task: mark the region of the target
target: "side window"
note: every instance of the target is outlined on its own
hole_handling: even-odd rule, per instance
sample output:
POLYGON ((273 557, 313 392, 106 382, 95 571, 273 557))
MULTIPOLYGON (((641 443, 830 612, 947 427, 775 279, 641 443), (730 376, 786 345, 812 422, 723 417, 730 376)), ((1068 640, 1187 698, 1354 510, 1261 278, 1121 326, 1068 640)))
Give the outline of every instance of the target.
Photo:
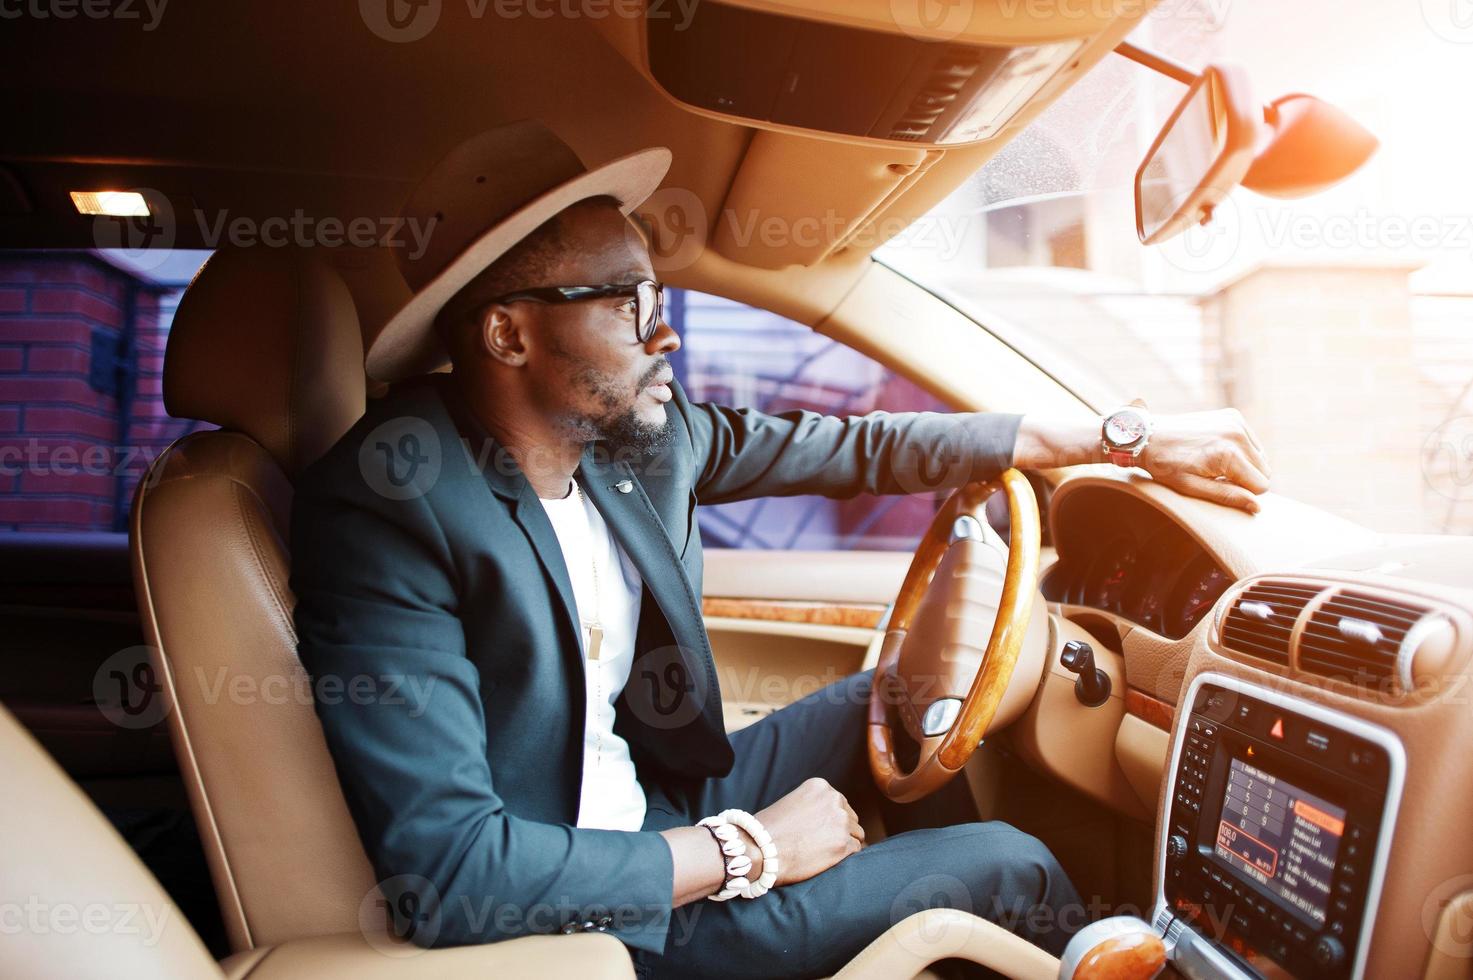
MULTIPOLYGON (((791 320, 720 297, 674 288, 667 290, 667 319, 682 337, 682 348, 672 359, 677 375, 691 399, 776 413, 798 408, 836 416, 859 415, 874 411, 948 411, 947 407, 922 389, 864 355, 791 320)), ((700 508, 699 521, 704 547, 715 548, 818 550, 913 550, 938 507, 937 495, 865 496, 846 501, 814 496, 770 498, 700 508)))
POLYGON ((126 531, 133 491, 154 458, 173 440, 204 424, 170 419, 164 411, 161 384, 165 339, 182 291, 207 254, 200 252, 156 253, 143 266, 107 251, 0 251, 0 491, 0 532, 37 531, 70 533, 126 531))

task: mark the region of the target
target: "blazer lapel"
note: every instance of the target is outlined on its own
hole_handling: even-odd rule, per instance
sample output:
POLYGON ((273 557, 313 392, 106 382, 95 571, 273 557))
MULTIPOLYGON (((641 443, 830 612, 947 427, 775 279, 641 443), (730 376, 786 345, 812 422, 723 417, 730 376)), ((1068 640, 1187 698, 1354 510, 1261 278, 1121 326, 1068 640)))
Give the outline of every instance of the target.
POLYGON ((577 657, 581 670, 583 657, 582 642, 582 628, 565 559, 558 539, 544 508, 529 483, 523 478, 521 492, 514 506, 514 518, 532 543, 542 568, 555 585, 577 641, 577 657))
POLYGON ((668 533, 628 463, 599 460, 600 451, 594 446, 584 455, 578 474, 586 495, 595 503, 617 541, 635 566, 666 619, 698 691, 714 693, 717 684, 713 658, 700 613, 700 604, 668 533))

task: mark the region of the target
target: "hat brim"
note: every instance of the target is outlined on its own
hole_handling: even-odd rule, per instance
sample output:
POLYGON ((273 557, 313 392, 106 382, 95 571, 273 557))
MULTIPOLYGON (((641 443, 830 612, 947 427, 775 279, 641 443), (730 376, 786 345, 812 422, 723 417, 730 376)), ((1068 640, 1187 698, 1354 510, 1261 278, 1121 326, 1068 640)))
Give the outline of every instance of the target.
POLYGON ((671 151, 657 146, 622 157, 587 172, 546 192, 490 228, 409 300, 382 328, 369 348, 364 368, 370 377, 387 383, 438 370, 449 364, 449 356, 432 327, 436 317, 450 299, 513 246, 554 215, 579 201, 606 195, 620 201, 620 210, 626 215, 656 191, 671 165, 671 151))

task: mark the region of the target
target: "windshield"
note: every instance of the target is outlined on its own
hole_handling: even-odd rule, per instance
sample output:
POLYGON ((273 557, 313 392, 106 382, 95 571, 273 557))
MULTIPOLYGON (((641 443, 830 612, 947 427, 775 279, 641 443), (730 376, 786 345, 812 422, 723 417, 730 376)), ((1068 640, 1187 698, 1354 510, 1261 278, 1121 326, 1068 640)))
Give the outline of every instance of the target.
POLYGON ((1473 437, 1473 137, 1452 95, 1473 88, 1473 26, 1433 3, 1359 7, 1354 19, 1329 0, 1277 4, 1261 0, 1164 0, 1130 39, 1193 68, 1227 60, 1244 66, 1260 103, 1290 92, 1309 92, 1342 108, 1377 135, 1383 145, 1361 171, 1324 193, 1301 200, 1274 200, 1238 188, 1220 207, 1213 223, 1158 246, 1143 247, 1135 236, 1134 171, 1186 86, 1117 56, 1107 57, 940 205, 876 252, 876 258, 959 306, 1035 361, 1100 412, 1140 396, 1158 413, 1237 406, 1266 443, 1274 470, 1274 489, 1384 531, 1473 532, 1473 437))

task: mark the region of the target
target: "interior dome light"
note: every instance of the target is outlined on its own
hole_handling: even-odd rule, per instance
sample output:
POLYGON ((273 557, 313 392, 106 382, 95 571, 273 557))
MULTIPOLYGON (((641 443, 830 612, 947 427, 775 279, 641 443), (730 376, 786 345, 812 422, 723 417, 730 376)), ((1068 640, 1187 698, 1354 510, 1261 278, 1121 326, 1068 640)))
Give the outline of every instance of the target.
POLYGON ((142 194, 134 191, 95 191, 91 192, 71 191, 70 196, 79 213, 85 215, 121 217, 148 217, 151 212, 142 194))

